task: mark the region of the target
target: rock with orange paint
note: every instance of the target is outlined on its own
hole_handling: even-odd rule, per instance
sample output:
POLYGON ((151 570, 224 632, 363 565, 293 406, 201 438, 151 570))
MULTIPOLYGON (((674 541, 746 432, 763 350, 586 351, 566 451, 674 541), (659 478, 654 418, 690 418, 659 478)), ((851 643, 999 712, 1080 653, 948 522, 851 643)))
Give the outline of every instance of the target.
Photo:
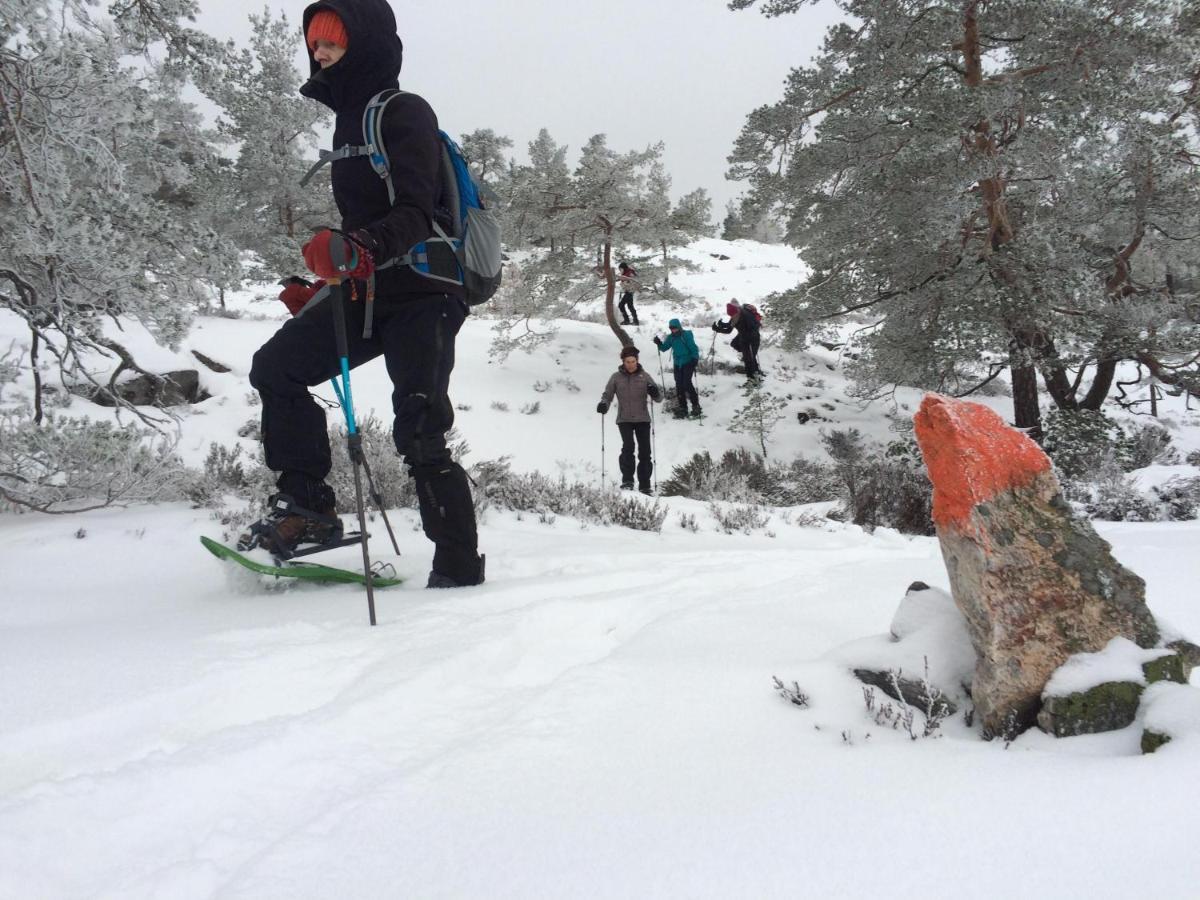
POLYGON ((971 694, 987 736, 1014 732, 1034 723, 1043 688, 1052 673, 1074 653, 1099 651, 1115 636, 1125 636, 1144 648, 1156 646, 1159 630, 1144 600, 1144 581, 1114 560, 1110 545, 1097 535, 1090 523, 1075 516, 1064 499, 1048 458, 1035 442, 980 404, 928 394, 915 417, 916 434, 933 486, 933 515, 955 602, 965 617, 977 657, 971 694))

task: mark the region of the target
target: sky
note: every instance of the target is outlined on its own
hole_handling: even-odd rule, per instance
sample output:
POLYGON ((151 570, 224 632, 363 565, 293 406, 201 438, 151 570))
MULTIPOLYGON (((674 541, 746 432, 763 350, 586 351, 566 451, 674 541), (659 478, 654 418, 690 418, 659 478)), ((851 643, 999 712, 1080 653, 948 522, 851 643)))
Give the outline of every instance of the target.
MULTIPOLYGON (((554 3, 471 0, 440 4, 392 0, 406 54, 400 85, 427 98, 438 113, 442 127, 455 136, 480 128, 490 128, 514 141, 514 154, 523 159, 525 147, 543 126, 571 151, 571 161, 591 134, 605 133, 616 151, 638 150, 661 139, 675 197, 704 186, 713 198, 714 220, 720 222, 727 201, 741 193, 742 185, 725 180, 726 158, 750 110, 780 98, 788 69, 807 62, 838 15, 829 1, 794 15, 768 20, 756 10, 728 11, 725 0, 633 0, 560 0, 554 3)), ((244 42, 250 30, 244 0, 203 0, 197 24, 211 34, 244 42)), ((266 5, 299 25, 304 4, 270 1, 266 5)), ((298 45, 297 64, 304 64, 298 45)))

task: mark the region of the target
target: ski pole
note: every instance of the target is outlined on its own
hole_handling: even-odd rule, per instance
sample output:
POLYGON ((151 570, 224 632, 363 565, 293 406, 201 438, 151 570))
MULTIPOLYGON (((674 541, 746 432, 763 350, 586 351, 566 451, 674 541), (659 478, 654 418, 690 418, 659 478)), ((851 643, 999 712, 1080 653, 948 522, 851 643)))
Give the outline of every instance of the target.
MULTIPOLYGON (((396 555, 401 555, 384 503, 384 498, 377 488, 373 478, 373 474, 370 468, 367 456, 364 451, 361 455, 362 464, 367 478, 368 490, 371 497, 382 517, 396 555)), ((337 379, 335 378, 330 381, 340 405, 344 408, 345 402, 342 391, 337 379)))
POLYGON ((654 494, 657 494, 657 466, 658 458, 656 440, 654 405, 653 399, 651 399, 650 404, 651 425, 652 439, 652 473, 654 494))
POLYGON ((605 486, 605 478, 606 474, 605 461, 605 417, 603 414, 601 417, 601 489, 604 490, 605 486))
MULTIPOLYGON (((665 398, 665 379, 663 367, 661 349, 657 354, 660 373, 660 384, 664 393, 665 398)), ((681 398, 677 397, 676 400, 677 406, 681 399, 681 398)))
POLYGON ((349 242, 343 239, 329 243, 331 263, 340 274, 330 279, 336 343, 339 359, 341 382, 339 395, 347 427, 347 449, 353 465, 358 516, 364 565, 364 579, 367 595, 370 626, 376 626, 372 571, 370 559, 360 469, 360 463, 363 459, 361 436, 358 430, 354 412, 351 388, 347 332, 345 317, 345 296, 350 287, 343 276, 357 267, 357 252, 349 242), (347 248, 351 256, 347 260, 347 248))

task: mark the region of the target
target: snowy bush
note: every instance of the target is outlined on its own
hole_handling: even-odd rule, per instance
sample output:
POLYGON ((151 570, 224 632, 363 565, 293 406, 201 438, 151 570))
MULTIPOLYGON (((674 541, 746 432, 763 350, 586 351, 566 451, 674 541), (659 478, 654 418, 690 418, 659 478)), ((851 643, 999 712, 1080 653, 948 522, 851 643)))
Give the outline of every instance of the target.
POLYGON ((935 531, 932 520, 932 488, 912 438, 895 441, 884 447, 867 443, 856 429, 822 432, 822 442, 833 460, 835 470, 841 482, 840 498, 851 521, 869 531, 881 526, 890 527, 907 534, 932 535, 935 531))
POLYGON ((589 523, 618 525, 638 530, 660 532, 668 510, 659 502, 647 503, 639 497, 621 495, 576 482, 570 483, 563 477, 554 479, 537 472, 520 474, 512 472, 508 457, 479 463, 471 468, 477 515, 490 507, 536 513, 545 521, 549 521, 549 514, 570 516, 589 523))
POLYGON ((1200 477, 1186 478, 1174 477, 1154 488, 1154 492, 1161 506, 1163 518, 1173 521, 1189 521, 1200 517, 1200 477))
POLYGON ((824 464, 799 456, 789 464, 771 463, 744 449, 734 449, 725 452, 718 462, 706 451, 697 453, 688 461, 673 468, 670 479, 663 483, 661 492, 666 496, 683 496, 698 500, 761 504, 773 506, 792 506, 835 499, 838 495, 838 480, 832 469, 824 464))
POLYGON ((1166 465, 1178 464, 1180 460, 1178 450, 1172 446, 1172 437, 1164 427, 1156 423, 1130 427, 1122 437, 1122 457, 1129 470, 1135 469, 1157 464, 1166 465))
POLYGON ((271 482, 263 481, 272 475, 260 462, 244 459, 242 445, 236 445, 232 448, 211 442, 208 454, 200 472, 194 475, 187 486, 187 496, 195 505, 212 508, 219 507, 225 494, 234 494, 244 497, 257 495, 262 491, 255 489, 271 482), (258 479, 258 483, 252 483, 252 479, 258 479))
POLYGON ((1114 457, 1109 456, 1102 465, 1096 478, 1087 485, 1087 498, 1082 502, 1088 517, 1110 521, 1154 521, 1160 517, 1155 503, 1139 491, 1133 481, 1122 472, 1114 457))
POLYGON ((728 535, 737 532, 749 534, 756 530, 765 528, 770 519, 769 513, 761 507, 752 505, 726 505, 711 501, 709 505, 709 510, 721 530, 728 535))
POLYGON ((522 405, 520 408, 520 413, 526 415, 537 415, 540 411, 540 401, 536 401, 531 403, 522 405))
POLYGON ((1055 410, 1049 412, 1045 418, 1043 448, 1054 463, 1064 482, 1070 483, 1085 480, 1096 471, 1097 460, 1117 456, 1121 443, 1122 432, 1115 422, 1101 412, 1086 410, 1055 410))
POLYGON ((0 508, 8 510, 33 510, 50 513, 64 513, 130 503, 181 500, 191 476, 174 452, 175 440, 149 428, 133 424, 121 425, 46 414, 41 425, 35 424, 27 408, 0 412, 0 508))
POLYGON ((1195 450, 1188 453, 1185 459, 1185 462, 1190 465, 1200 467, 1200 450, 1195 450))

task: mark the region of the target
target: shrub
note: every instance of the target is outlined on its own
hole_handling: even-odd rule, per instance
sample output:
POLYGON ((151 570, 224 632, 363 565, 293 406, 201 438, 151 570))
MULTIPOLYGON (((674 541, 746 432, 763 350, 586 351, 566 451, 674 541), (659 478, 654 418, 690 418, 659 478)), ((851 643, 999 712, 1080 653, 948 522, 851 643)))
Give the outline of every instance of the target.
POLYGON ((1165 427, 1155 423, 1131 427, 1123 436, 1121 442, 1122 457, 1129 470, 1140 468, 1156 464, 1171 465, 1179 463, 1180 457, 1177 449, 1172 446, 1172 437, 1165 427))
POLYGON ((894 528, 906 534, 931 535, 935 533, 931 512, 932 489, 914 442, 910 438, 893 442, 885 447, 868 444, 857 429, 822 431, 821 440, 834 461, 834 469, 841 481, 841 500, 851 521, 869 531, 881 526, 894 528))
POLYGON ((1121 449, 1122 432, 1115 422, 1101 412, 1088 410, 1064 410, 1054 409, 1045 416, 1043 448, 1053 461, 1063 479, 1068 482, 1086 481, 1096 471, 1097 461, 1111 457, 1116 459, 1121 449))
POLYGON ((148 428, 48 415, 40 425, 34 423, 27 409, 0 412, 0 508, 58 513, 125 504, 183 499, 192 476, 175 453, 174 440, 148 428))
POLYGON ((799 456, 789 464, 771 463, 745 449, 733 449, 725 452, 718 462, 706 451, 698 452, 688 461, 675 467, 669 479, 662 484, 661 493, 665 496, 685 496, 693 499, 787 506, 830 500, 837 497, 838 480, 830 467, 799 456))
POLYGON ((761 507, 750 505, 724 505, 713 502, 709 504, 710 512, 723 532, 727 534, 738 532, 749 534, 758 529, 765 528, 769 521, 770 515, 761 507))
POLYGON ((667 508, 658 502, 648 503, 639 498, 603 490, 577 482, 569 484, 565 478, 553 479, 539 473, 515 474, 511 470, 509 461, 507 457, 481 463, 473 467, 471 473, 475 483, 476 508, 480 514, 489 507, 536 513, 547 522, 549 514, 571 516, 585 522, 600 524, 613 524, 644 531, 660 532, 667 513, 667 508))
POLYGON ((1173 521, 1189 521, 1200 517, 1200 477, 1185 478, 1174 477, 1154 488, 1154 493, 1162 507, 1163 517, 1173 521))

